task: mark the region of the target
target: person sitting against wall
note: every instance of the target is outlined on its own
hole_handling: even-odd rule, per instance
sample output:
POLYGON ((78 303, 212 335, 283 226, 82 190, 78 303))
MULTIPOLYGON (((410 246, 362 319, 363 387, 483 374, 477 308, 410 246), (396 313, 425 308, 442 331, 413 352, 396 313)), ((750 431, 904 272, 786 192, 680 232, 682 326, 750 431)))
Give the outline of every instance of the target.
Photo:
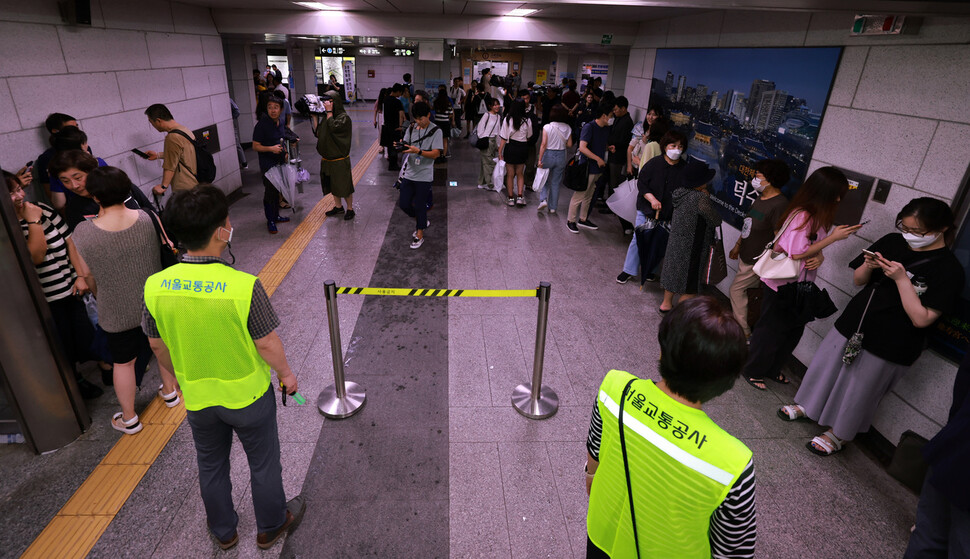
MULTIPOLYGON (((127 208, 124 203, 130 195, 130 179, 121 169, 108 166, 91 170, 87 176, 86 189, 99 205, 99 212, 94 218, 78 224, 74 237, 78 252, 93 277, 91 289, 96 294, 99 324, 106 334, 108 347, 113 359, 113 386, 122 411, 114 414, 111 420, 111 427, 129 436, 140 432, 143 427, 135 410, 135 395, 152 357, 152 351, 147 337, 141 329, 144 283, 149 276, 161 271, 160 245, 153 221, 159 218, 145 211, 127 208)), ((180 401, 174 374, 160 364, 159 368, 162 384, 157 391, 167 407, 175 407, 180 401)))
POLYGON ((698 297, 679 305, 661 320, 658 335, 660 347, 659 370, 661 381, 642 379, 623 371, 611 370, 602 382, 594 406, 587 439, 586 488, 590 498, 587 517, 587 558, 616 557, 679 558, 683 557, 752 558, 757 538, 755 489, 756 483, 751 450, 712 421, 703 410, 703 404, 731 389, 747 356, 743 331, 732 315, 711 297, 698 297))
POLYGON ((70 229, 58 213, 44 203, 33 204, 25 200, 24 186, 30 183, 32 176, 26 168, 15 175, 5 171, 3 174, 17 219, 24 235, 31 260, 35 268, 58 335, 57 339, 76 380, 82 399, 98 398, 104 390, 85 379, 77 369, 76 364, 94 360, 101 361, 103 357, 96 355, 92 347, 95 339, 95 330, 89 319, 80 296, 90 291, 88 284, 90 273, 84 266, 71 237, 70 229))
POLYGON ((859 433, 867 431, 881 401, 922 353, 927 330, 943 314, 955 310, 964 282, 963 267, 949 248, 955 237, 954 215, 947 204, 934 198, 922 197, 911 200, 896 216, 896 231, 884 235, 850 263, 855 285, 864 287, 851 300, 814 355, 792 405, 787 405, 778 410, 779 417, 788 422, 807 417, 830 429, 806 444, 813 453, 826 456, 839 451, 859 433))
MULTIPOLYGON (((50 175, 58 179, 61 183, 72 195, 68 200, 64 210, 64 218, 71 232, 80 223, 89 217, 97 215, 100 210, 98 203, 93 198, 86 188, 87 175, 92 171, 107 164, 84 151, 78 150, 70 150, 57 154, 51 162, 49 169, 50 175)), ((150 208, 151 204, 145 194, 133 184, 129 184, 129 195, 124 203, 129 209, 150 208)))

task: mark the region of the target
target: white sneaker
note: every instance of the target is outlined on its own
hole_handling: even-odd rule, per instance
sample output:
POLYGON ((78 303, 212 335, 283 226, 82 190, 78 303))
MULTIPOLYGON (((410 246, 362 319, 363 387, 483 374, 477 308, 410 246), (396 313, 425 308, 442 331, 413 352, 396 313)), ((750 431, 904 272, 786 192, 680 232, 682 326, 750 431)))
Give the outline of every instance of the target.
POLYGON ((549 209, 549 214, 554 215, 558 212, 557 211, 556 209, 549 209))
POLYGON ((411 242, 410 247, 412 249, 416 249, 421 247, 424 241, 423 237, 420 238, 414 237, 411 242))
POLYGON ((537 211, 540 211, 548 207, 548 204, 546 200, 541 200, 543 201, 540 201, 537 207, 537 211))
POLYGON ((488 188, 488 186, 484 184, 480 184, 476 186, 478 187, 476 188, 480 189, 484 189, 488 188))

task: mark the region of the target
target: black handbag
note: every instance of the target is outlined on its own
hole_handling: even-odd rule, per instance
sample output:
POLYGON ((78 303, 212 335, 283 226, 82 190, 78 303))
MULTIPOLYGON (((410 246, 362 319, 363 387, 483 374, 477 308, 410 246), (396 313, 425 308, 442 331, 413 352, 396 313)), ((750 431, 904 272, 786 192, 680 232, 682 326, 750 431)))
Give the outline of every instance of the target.
POLYGON ((577 155, 569 160, 564 171, 563 184, 570 190, 581 192, 586 190, 588 186, 588 180, 589 174, 587 158, 577 155))
POLYGON ((160 255, 161 265, 163 269, 168 268, 180 262, 179 253, 177 249, 170 240, 162 228, 157 215, 148 209, 142 208, 142 210, 148 215, 151 220, 159 241, 160 255))
MULTIPOLYGON (((490 142, 490 136, 494 133, 496 128, 501 120, 500 116, 497 122, 496 120, 496 124, 492 126, 492 130, 488 133, 489 135, 485 137, 481 137, 475 142, 475 147, 480 150, 484 150, 488 149, 490 142)), ((488 114, 484 117, 490 119, 490 116, 488 114)))
POLYGON ((779 302, 784 306, 790 308, 801 321, 807 323, 817 319, 827 318, 835 313, 838 309, 825 289, 819 288, 813 281, 798 281, 779 286, 778 291, 779 302))

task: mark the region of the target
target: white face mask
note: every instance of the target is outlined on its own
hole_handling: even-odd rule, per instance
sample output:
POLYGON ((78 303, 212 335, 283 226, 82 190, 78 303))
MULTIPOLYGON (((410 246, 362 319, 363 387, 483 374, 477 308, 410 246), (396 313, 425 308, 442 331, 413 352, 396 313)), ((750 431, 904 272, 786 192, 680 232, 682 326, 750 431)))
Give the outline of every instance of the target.
POLYGON ((676 149, 667 149, 666 152, 666 156, 670 159, 675 161, 679 159, 682 153, 682 150, 676 149))
POLYGON ((902 235, 911 248, 917 249, 931 245, 939 238, 940 234, 938 233, 934 235, 927 234, 926 236, 920 236, 910 233, 903 233, 902 235))
POLYGON ((751 180, 751 185, 754 190, 759 194, 764 191, 766 186, 764 182, 756 177, 751 180))
POLYGON ((220 232, 223 231, 228 231, 228 238, 224 240, 220 238, 219 240, 227 243, 227 244, 231 243, 234 228, 230 227, 228 230, 223 227, 220 227, 220 232))

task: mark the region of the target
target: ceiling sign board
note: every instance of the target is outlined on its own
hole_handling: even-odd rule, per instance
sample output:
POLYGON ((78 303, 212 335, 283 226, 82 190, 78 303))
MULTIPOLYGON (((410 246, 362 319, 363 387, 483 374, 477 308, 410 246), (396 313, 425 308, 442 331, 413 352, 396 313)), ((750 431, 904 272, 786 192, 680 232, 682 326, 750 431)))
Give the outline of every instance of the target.
POLYGON ((418 47, 418 59, 425 61, 443 61, 444 57, 444 40, 438 40, 436 41, 420 41, 418 47))
POLYGON ((601 44, 604 45, 611 45, 613 40, 613 34, 603 34, 601 40, 601 44))

